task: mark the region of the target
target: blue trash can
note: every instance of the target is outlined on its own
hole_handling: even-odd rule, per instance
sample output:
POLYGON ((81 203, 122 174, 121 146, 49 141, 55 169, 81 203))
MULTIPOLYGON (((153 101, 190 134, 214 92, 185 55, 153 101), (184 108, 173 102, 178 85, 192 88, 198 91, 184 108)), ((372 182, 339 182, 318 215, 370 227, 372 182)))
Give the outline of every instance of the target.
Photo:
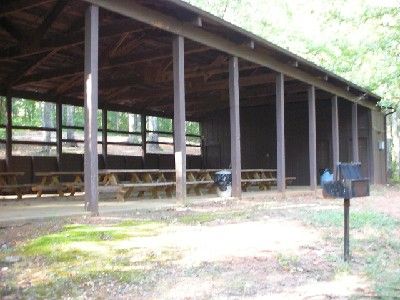
POLYGON ((323 173, 320 178, 320 183, 322 187, 325 183, 329 182, 332 182, 334 178, 333 179, 333 174, 331 173, 329 169, 325 169, 323 173))

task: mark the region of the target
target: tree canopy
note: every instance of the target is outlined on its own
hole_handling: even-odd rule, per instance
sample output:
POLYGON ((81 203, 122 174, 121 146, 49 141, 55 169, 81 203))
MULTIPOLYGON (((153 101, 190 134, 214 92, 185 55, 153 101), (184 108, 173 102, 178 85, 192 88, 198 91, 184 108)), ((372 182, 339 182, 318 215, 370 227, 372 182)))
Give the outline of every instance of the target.
POLYGON ((399 101, 400 83, 400 1, 386 0, 332 0, 328 1, 310 0, 306 1, 298 0, 283 0, 279 1, 265 0, 186 0, 186 1, 230 22, 256 34, 313 62, 324 67, 333 72, 374 92, 383 97, 382 106, 397 106, 399 101))

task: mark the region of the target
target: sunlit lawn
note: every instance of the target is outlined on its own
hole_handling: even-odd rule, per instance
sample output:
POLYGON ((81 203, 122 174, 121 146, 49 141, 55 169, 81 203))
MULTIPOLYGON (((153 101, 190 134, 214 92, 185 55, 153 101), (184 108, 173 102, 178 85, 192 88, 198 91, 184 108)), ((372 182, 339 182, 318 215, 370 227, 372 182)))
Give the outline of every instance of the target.
MULTIPOLYGON (((96 289, 106 286, 112 289, 123 292, 125 288, 135 286, 151 290, 164 275, 174 276, 174 268, 180 268, 182 257, 192 250, 177 240, 175 244, 159 247, 159 242, 174 231, 191 229, 194 241, 197 235, 207 243, 207 234, 199 235, 201 228, 222 228, 222 224, 233 223, 239 226, 248 222, 267 224, 269 215, 284 221, 300 220, 309 230, 317 230, 325 242, 337 248, 335 253, 326 254, 325 260, 331 264, 329 272, 332 279, 338 274, 365 276, 370 280, 377 295, 386 298, 394 297, 400 295, 400 251, 399 222, 395 219, 379 213, 367 211, 351 211, 351 243, 352 261, 349 265, 342 262, 341 255, 343 214, 341 210, 323 207, 309 209, 302 207, 271 211, 267 205, 259 205, 239 210, 188 212, 167 220, 127 220, 117 223, 105 222, 93 225, 75 224, 64 226, 62 230, 27 241, 14 248, 0 250, 0 262, 10 256, 21 257, 20 261, 10 266, 7 275, 2 278, 0 298, 10 294, 23 298, 43 298, 80 297, 89 291, 88 295, 96 295, 96 289)), ((270 251, 280 273, 302 272, 304 257, 295 251, 286 251, 278 252, 270 251)), ((229 277, 225 284, 232 289, 239 285, 242 290, 247 274, 231 283, 229 277)), ((270 247, 264 243, 263 247, 270 247)), ((212 271, 220 270, 216 267, 212 271)), ((268 273, 272 270, 264 270, 268 273)))

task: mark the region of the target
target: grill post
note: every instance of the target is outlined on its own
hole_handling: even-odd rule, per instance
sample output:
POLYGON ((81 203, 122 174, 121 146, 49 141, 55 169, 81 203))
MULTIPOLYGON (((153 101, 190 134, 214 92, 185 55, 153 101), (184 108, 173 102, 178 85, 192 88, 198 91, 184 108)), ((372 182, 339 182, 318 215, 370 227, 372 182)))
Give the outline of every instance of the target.
POLYGON ((345 198, 344 201, 344 260, 345 262, 349 261, 350 256, 349 251, 349 213, 350 203, 350 199, 345 198))

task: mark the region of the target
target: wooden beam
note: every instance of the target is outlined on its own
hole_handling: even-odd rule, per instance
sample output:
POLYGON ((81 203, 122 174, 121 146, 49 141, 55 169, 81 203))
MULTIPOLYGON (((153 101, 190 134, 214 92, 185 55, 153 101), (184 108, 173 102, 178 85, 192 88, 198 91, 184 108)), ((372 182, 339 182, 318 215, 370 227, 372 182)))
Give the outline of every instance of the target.
MULTIPOLYGON (((183 22, 176 18, 143 6, 133 1, 119 0, 107 1, 109 0, 86 0, 84 1, 98 5, 106 9, 156 27, 161 29, 187 38, 199 43, 254 63, 264 66, 293 78, 299 80, 323 90, 354 102, 358 101, 358 96, 351 93, 340 87, 316 77, 306 72, 282 62, 276 59, 272 56, 264 51, 261 46, 254 50, 245 45, 239 45, 223 37, 205 30, 204 27, 197 27, 192 24, 183 22)), ((376 105, 364 99, 358 104, 377 110, 376 105)))
MULTIPOLYGON (((84 44, 84 33, 81 29, 77 31, 55 35, 41 40, 41 42, 36 45, 32 45, 31 47, 26 47, 19 45, 13 46, 0 50, 0 60, 7 60, 30 56, 41 53, 45 53, 57 49, 64 49, 75 46, 84 44)), ((103 39, 108 37, 117 36, 128 32, 135 33, 154 30, 154 28, 143 26, 139 28, 137 24, 131 20, 123 20, 121 21, 117 21, 100 27, 101 36, 98 38, 103 39)))
POLYGON ((185 89, 184 66, 184 38, 181 36, 175 36, 173 39, 173 62, 174 84, 174 145, 175 159, 176 181, 176 195, 177 201, 183 202, 186 198, 186 147, 185 124, 185 89))
POLYGON ((21 66, 8 76, 8 78, 4 81, 4 85, 8 88, 13 88, 15 83, 17 82, 27 74, 30 72, 34 71, 39 65, 57 53, 58 49, 52 51, 51 52, 38 54, 38 56, 36 57, 30 62, 21 66))
POLYGON ((9 15, 18 12, 22 10, 25 10, 38 6, 51 2, 55 1, 53 0, 40 0, 42 1, 34 0, 12 0, 5 4, 1 2, 0 17, 1 17, 9 15))
POLYGON ((310 182, 310 188, 315 191, 317 187, 317 173, 316 150, 316 100, 315 87, 311 85, 308 89, 308 106, 309 128, 309 160, 310 182))
POLYGON ((241 149, 240 126, 240 116, 239 93, 239 65, 237 57, 230 57, 229 62, 229 94, 230 116, 231 149, 232 185, 232 196, 241 199, 241 149))
POLYGON ((6 19, 5 18, 1 18, 0 21, 0 25, 14 40, 19 41, 23 40, 25 37, 25 36, 19 28, 18 28, 6 19))
POLYGON ((285 172, 285 122, 284 111, 285 107, 284 100, 285 102, 284 95, 285 94, 284 87, 284 75, 280 72, 276 77, 276 119, 277 141, 277 188, 279 192, 284 192, 286 187, 285 172))
MULTIPOLYGON (((19 86, 30 83, 64 78, 77 75, 83 74, 82 62, 78 62, 78 64, 73 66, 51 70, 39 73, 34 74, 30 76, 25 76, 23 79, 19 80, 17 85, 14 86, 19 86)), ((102 64, 98 69, 102 71, 111 69, 123 66, 128 66, 148 62, 153 62, 167 58, 171 57, 171 53, 160 53, 160 51, 157 51, 148 53, 144 55, 136 55, 136 57, 131 56, 117 59, 112 59, 107 63, 102 64)), ((187 50, 186 55, 204 52, 211 50, 206 47, 200 47, 187 50)))
POLYGON ((92 5, 87 8, 85 19, 86 17, 85 32, 85 72, 84 76, 85 84, 84 102, 85 114, 85 134, 84 174, 84 178, 86 210, 90 211, 94 215, 99 215, 98 204, 98 165, 97 136, 98 132, 97 121, 98 97, 98 55, 99 51, 98 47, 99 19, 99 8, 92 5))
POLYGON ((46 34, 53 24, 54 22, 61 13, 68 3, 68 1, 64 0, 57 0, 57 1, 50 12, 45 16, 42 22, 38 27, 34 33, 32 37, 32 41, 37 43, 41 42, 40 41, 46 34))
POLYGON ((352 158, 354 162, 359 162, 359 154, 358 135, 358 105, 357 103, 353 103, 352 106, 352 155, 353 153, 352 158))
POLYGON ((147 150, 146 135, 146 119, 147 119, 145 114, 141 114, 141 129, 142 147, 142 160, 144 165, 143 166, 144 168, 146 162, 145 162, 147 150))
POLYGON ((338 121, 339 123, 338 116, 338 98, 335 94, 335 96, 333 96, 331 100, 332 112, 332 126, 331 124, 332 130, 332 149, 333 157, 332 155, 333 161, 333 167, 334 173, 336 176, 336 172, 337 164, 338 164, 340 160, 339 153, 339 132, 338 121))
POLYGON ((57 153, 57 157, 59 164, 62 153, 62 104, 61 102, 57 102, 56 105, 56 135, 57 147, 56 145, 57 153))
POLYGON ((6 131, 6 160, 9 165, 12 154, 12 97, 9 93, 6 98, 6 112, 7 116, 6 131))
POLYGON ((108 149, 107 150, 108 143, 107 120, 108 111, 107 110, 103 108, 102 111, 102 154, 105 160, 106 161, 107 161, 108 149))

